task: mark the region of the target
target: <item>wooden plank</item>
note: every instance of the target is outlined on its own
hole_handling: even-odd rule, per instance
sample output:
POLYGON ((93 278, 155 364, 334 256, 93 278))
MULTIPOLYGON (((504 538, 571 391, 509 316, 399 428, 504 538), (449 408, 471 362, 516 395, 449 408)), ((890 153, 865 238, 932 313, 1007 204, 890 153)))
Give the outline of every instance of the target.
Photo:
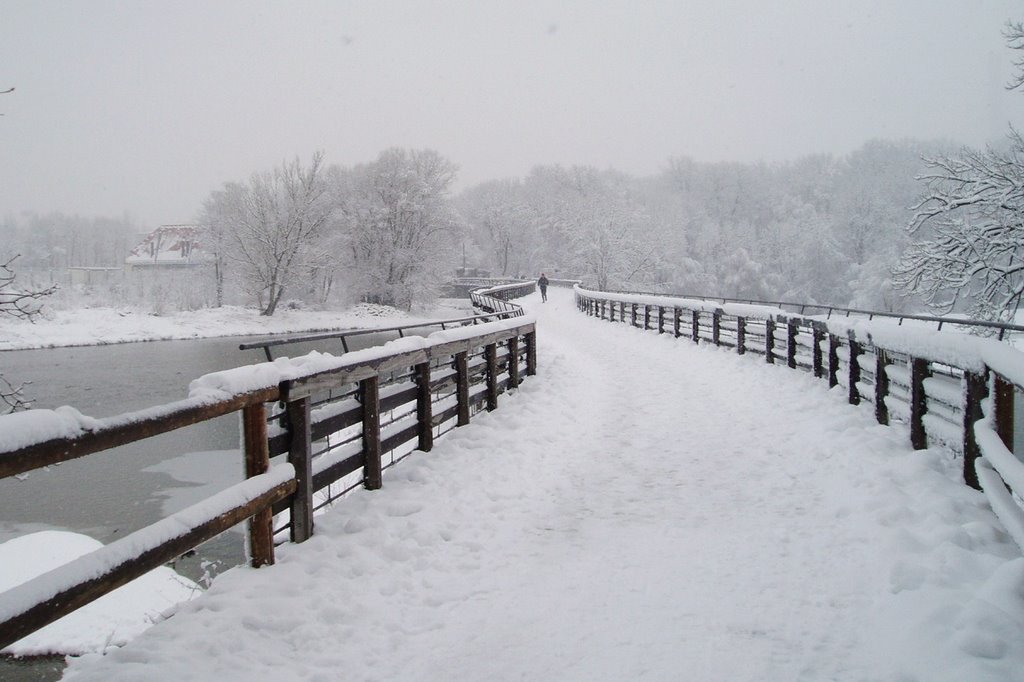
POLYGON ((817 326, 814 326, 812 330, 813 341, 812 354, 812 363, 813 373, 816 378, 821 378, 824 374, 823 354, 821 348, 821 344, 824 340, 825 336, 825 332, 817 326))
POLYGON ((680 328, 681 324, 681 310, 677 307, 673 307, 673 329, 674 337, 678 339, 681 334, 680 328))
POLYGON ((5 647, 160 566, 240 523, 258 511, 288 496, 294 491, 295 482, 290 480, 280 484, 259 495, 246 504, 228 511, 154 548, 145 551, 134 557, 128 558, 113 566, 105 574, 70 587, 0 624, 0 648, 5 647))
POLYGON ((489 344, 485 350, 486 376, 486 410, 491 411, 497 409, 498 405, 497 374, 498 376, 497 348, 497 344, 489 344))
POLYGON ((339 480, 343 477, 364 469, 365 465, 364 453, 360 451, 319 471, 313 475, 313 490, 318 491, 339 480))
POLYGON ((848 343, 849 356, 848 367, 848 400, 851 405, 860 405, 860 394, 857 386, 861 378, 861 374, 859 362, 859 358, 861 354, 861 346, 851 333, 848 343))
POLYGON ((447 408, 441 412, 434 415, 432 423, 435 427, 449 420, 457 417, 460 409, 459 405, 454 405, 448 408, 447 408))
POLYGON ((312 497, 313 489, 310 414, 310 398, 304 397, 287 403, 287 412, 291 437, 288 455, 288 461, 295 467, 297 487, 290 506, 291 523, 290 528, 290 541, 298 543, 307 540, 313 534, 313 506, 312 497))
POLYGON ((1015 431, 1014 418, 1014 385, 997 373, 993 372, 994 378, 994 413, 995 429, 1000 438, 1009 450, 1013 452, 1015 431))
POLYGON ((693 310, 691 317, 691 336, 694 343, 699 343, 700 339, 700 312, 697 310, 693 310))
POLYGON ((910 359, 911 371, 910 403, 911 413, 910 429, 912 448, 917 449, 927 449, 927 439, 923 418, 927 411, 927 399, 924 387, 924 381, 929 375, 929 364, 927 360, 913 357, 910 359))
POLYGON ((430 362, 420 364, 416 366, 417 378, 417 421, 419 426, 418 449, 427 452, 432 451, 433 439, 432 421, 433 417, 433 407, 431 387, 431 371, 430 362))
POLYGON ((657 306, 658 313, 657 320, 657 330, 659 334, 663 334, 665 331, 664 326, 665 310, 665 306, 657 306))
POLYGON ((645 304, 643 307, 644 308, 643 323, 644 324, 643 329, 646 331, 650 329, 650 306, 645 304))
POLYGON ((278 387, 254 391, 212 404, 195 405, 193 400, 179 401, 162 406, 159 410, 152 408, 142 411, 143 416, 134 419, 132 412, 119 416, 117 425, 98 428, 70 439, 58 438, 31 445, 14 451, 0 454, 0 479, 42 467, 70 460, 161 434, 237 411, 248 405, 277 401, 279 395, 278 387))
POLYGON ((888 425, 890 420, 889 412, 885 400, 889 393, 889 382, 887 368, 890 363, 888 356, 885 350, 876 346, 874 350, 875 354, 874 401, 876 419, 880 425, 888 425))
POLYGON ((737 327, 736 334, 737 341, 736 346, 737 354, 741 355, 745 353, 745 317, 737 317, 737 327))
POLYGON ((638 304, 632 302, 631 306, 631 313, 630 324, 633 328, 637 326, 637 316, 638 304))
POLYGON ((839 340, 834 334, 830 333, 828 335, 829 344, 828 361, 828 381, 830 389, 838 384, 839 359, 838 354, 839 340))
POLYGON ((533 376, 537 374, 537 345, 536 332, 532 331, 526 335, 527 357, 527 376, 533 376))
MULTIPOLYGON (((245 455, 245 477, 250 478, 266 473, 269 469, 269 452, 267 434, 266 407, 263 402, 243 407, 243 444, 245 455)), ((256 568, 274 564, 273 524, 273 513, 269 507, 263 507, 248 520, 249 550, 249 559, 251 567, 256 568)))
POLYGON ((712 343, 717 346, 720 345, 721 319, 722 312, 720 309, 716 309, 712 315, 712 343))
POLYGON ((417 439, 419 431, 419 427, 418 423, 413 423, 381 440, 381 452, 389 452, 404 444, 417 439))
POLYGON ((975 466, 975 462, 981 455, 980 449, 976 440, 974 432, 975 423, 983 418, 982 402, 987 396, 988 392, 987 381, 985 375, 965 371, 964 376, 965 387, 963 413, 963 442, 964 464, 963 470, 964 480, 966 484, 976 489, 981 489, 975 466))
POLYGON ((380 423, 379 398, 379 384, 378 377, 374 376, 363 380, 360 384, 361 401, 364 409, 363 424, 364 481, 364 487, 369 490, 376 490, 382 487, 380 423))
POLYGON ((508 371, 510 379, 510 386, 517 389, 521 382, 519 362, 519 337, 515 336, 508 340, 507 344, 508 362, 508 371))
POLYGON ((457 401, 459 408, 457 426, 465 426, 470 422, 469 389, 470 384, 468 370, 468 360, 466 352, 455 354, 455 359, 457 382, 457 401))
POLYGON ((787 322, 787 364, 789 368, 794 369, 797 367, 797 338, 799 331, 798 325, 795 321, 789 320, 787 322))
MULTIPOLYGON (((380 408, 381 412, 387 412, 398 408, 417 399, 418 393, 418 387, 414 382, 409 387, 397 392, 390 393, 380 399, 380 408)), ((425 365, 429 366, 428 363, 422 363, 416 367, 425 365)))

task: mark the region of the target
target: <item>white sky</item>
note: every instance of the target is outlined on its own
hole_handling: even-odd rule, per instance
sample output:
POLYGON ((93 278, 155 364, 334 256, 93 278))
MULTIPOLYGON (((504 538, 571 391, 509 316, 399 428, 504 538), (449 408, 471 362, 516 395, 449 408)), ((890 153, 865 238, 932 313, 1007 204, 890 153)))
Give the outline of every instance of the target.
POLYGON ((348 165, 371 160, 390 146, 434 148, 461 166, 459 185, 526 173, 536 163, 589 164, 640 174, 657 173, 671 156, 687 155, 699 160, 779 161, 817 152, 847 153, 872 137, 945 138, 976 146, 1001 138, 1009 122, 1024 125, 1024 94, 1005 92, 1013 56, 1000 35, 1006 19, 1024 19, 1019 0, 794 1, 724 0, 526 2, 256 2, 252 1, 54 2, 50 0, 0 0, 0 90, 17 87, 0 100, 0 217, 25 210, 114 215, 127 212, 144 227, 192 220, 209 191, 298 155, 305 159, 321 148, 330 162, 348 165))

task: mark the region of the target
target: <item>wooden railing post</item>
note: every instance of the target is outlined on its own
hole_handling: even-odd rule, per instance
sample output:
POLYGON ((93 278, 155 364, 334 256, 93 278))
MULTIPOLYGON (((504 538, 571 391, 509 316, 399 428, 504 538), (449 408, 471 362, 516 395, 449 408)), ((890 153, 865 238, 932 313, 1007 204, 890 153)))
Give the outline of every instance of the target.
POLYGON ((630 307, 631 311, 630 325, 633 327, 637 327, 637 309, 638 305, 636 303, 632 303, 630 307))
POLYGON ((889 391, 889 381, 887 373, 887 368, 890 363, 886 352, 877 346, 874 348, 875 358, 874 397, 876 419, 880 425, 889 425, 889 411, 885 401, 889 391))
POLYGON ((664 306, 658 305, 658 333, 663 335, 664 331, 664 316, 665 310, 664 306))
POLYGON ((715 346, 720 345, 721 313, 723 312, 719 309, 716 309, 712 315, 712 340, 715 346))
POLYGON ((290 528, 290 537, 292 542, 303 542, 313 534, 312 469, 310 400, 308 396, 287 402, 287 408, 290 436, 288 459, 295 469, 297 488, 291 499, 290 512, 291 519, 290 528))
POLYGON ((681 326, 681 310, 677 307, 673 307, 673 327, 674 337, 678 339, 681 334, 680 328, 681 326))
POLYGON ((745 317, 737 316, 737 344, 736 348, 737 354, 741 355, 745 353, 745 317))
POLYGON ((796 369, 797 365, 797 338, 799 331, 798 326, 793 320, 787 320, 787 364, 789 368, 796 369))
POLYGON ((382 488, 382 474, 380 424, 379 377, 376 375, 360 381, 360 393, 363 410, 362 425, 363 429, 364 471, 364 487, 369 490, 376 490, 382 488))
POLYGON ((428 453, 432 449, 433 441, 433 407, 431 387, 431 368, 429 360, 416 366, 417 396, 417 420, 419 425, 418 444, 418 449, 428 453))
POLYGON ((848 399, 850 404, 855 405, 860 405, 860 395, 858 386, 861 376, 859 361, 859 357, 861 354, 861 348, 860 344, 854 337, 852 333, 849 334, 848 392, 848 399))
POLYGON ((497 352, 497 344, 493 343, 485 346, 486 384, 486 410, 492 411, 498 408, 498 398, 497 377, 498 373, 497 352))
POLYGON ((510 379, 509 388, 518 388, 521 382, 519 360, 519 336, 514 336, 507 341, 508 363, 508 371, 510 379))
POLYGON ((620 306, 619 317, 620 322, 625 322, 626 317, 625 316, 625 308, 626 304, 624 300, 618 305, 620 306))
POLYGON ((611 322, 615 322, 615 306, 614 302, 608 301, 609 312, 609 316, 608 320, 611 322))
POLYGON ((700 339, 699 332, 699 320, 700 312, 697 310, 692 310, 692 319, 691 323, 692 327, 692 339, 694 343, 699 343, 700 339))
POLYGON ((816 325, 812 327, 813 342, 812 357, 813 374, 817 378, 824 376, 823 356, 821 346, 825 336, 824 332, 816 325))
POLYGON ((643 320, 644 324, 643 328, 646 332, 650 327, 650 306, 644 303, 644 313, 643 320))
POLYGON ((537 350, 536 331, 526 333, 525 337, 527 350, 527 366, 526 370, 527 376, 533 376, 537 374, 537 350))
MULTIPOLYGON (((267 434, 266 409, 264 402, 245 406, 242 411, 245 457, 245 474, 248 479, 269 471, 269 452, 267 434)), ((250 565, 254 568, 274 564, 273 526, 273 513, 269 506, 257 512, 248 522, 250 565)))
POLYGON ((927 410, 927 400, 924 387, 924 380, 929 376, 928 363, 927 359, 912 358, 910 360, 911 369, 910 388, 910 407, 911 411, 910 420, 911 442, 914 449, 927 449, 927 438, 923 418, 927 410))
POLYGON ((838 383, 839 360, 838 353, 839 342, 838 337, 830 332, 828 335, 829 346, 828 357, 828 382, 830 388, 835 387, 838 383))
POLYGON ((994 381, 994 423, 996 432, 1007 448, 1012 452, 1014 445, 1015 430, 1014 419, 1014 385, 997 373, 993 371, 994 381))
POLYGON ((456 373, 456 388, 458 412, 457 421, 457 426, 464 426, 470 423, 469 389, 468 360, 468 353, 464 351, 455 354, 454 358, 456 373))
POLYGON ((766 363, 770 364, 774 364, 775 360, 774 354, 775 340, 775 331, 776 325, 773 318, 768 318, 765 322, 766 329, 765 336, 765 355, 766 363))
POLYGON ((987 381, 985 375, 965 371, 964 375, 965 385, 965 402, 963 408, 963 437, 964 467, 963 472, 965 484, 980 490, 980 486, 975 469, 975 460, 981 455, 980 450, 974 435, 974 424, 983 417, 982 402, 987 396, 988 392, 987 381))

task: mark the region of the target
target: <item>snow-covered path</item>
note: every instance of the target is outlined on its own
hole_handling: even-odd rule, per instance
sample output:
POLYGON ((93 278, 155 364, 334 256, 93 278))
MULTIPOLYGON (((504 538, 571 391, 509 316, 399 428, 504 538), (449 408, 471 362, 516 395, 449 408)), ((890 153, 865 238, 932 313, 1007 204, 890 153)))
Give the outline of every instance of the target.
POLYGON ((383 491, 360 491, 317 520, 316 536, 303 545, 284 547, 272 569, 237 569, 220 576, 208 593, 121 650, 73 662, 69 679, 551 680, 1019 680, 1024 663, 1024 561, 978 495, 956 481, 955 467, 941 451, 912 452, 904 429, 877 426, 868 408, 853 408, 818 380, 747 357, 585 317, 574 310, 570 291, 553 290, 548 304, 529 301, 538 318, 539 374, 489 413, 387 472, 383 491))

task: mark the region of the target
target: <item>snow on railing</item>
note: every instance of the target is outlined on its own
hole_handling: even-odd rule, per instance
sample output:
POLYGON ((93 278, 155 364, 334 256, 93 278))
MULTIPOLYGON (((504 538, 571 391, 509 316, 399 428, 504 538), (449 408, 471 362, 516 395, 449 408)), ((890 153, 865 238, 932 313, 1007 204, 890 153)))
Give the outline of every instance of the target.
POLYGON ((603 319, 715 345, 764 356, 767 362, 803 369, 845 390, 850 404, 872 403, 878 423, 887 424, 894 419, 908 423, 913 448, 922 449, 933 443, 948 447, 962 456, 965 483, 984 490, 992 506, 1018 544, 1024 549, 1024 511, 1018 501, 1024 493, 1024 464, 1013 451, 1017 416, 1022 412, 1018 396, 1024 389, 1024 354, 1003 342, 958 332, 908 327, 862 318, 794 314, 776 306, 656 295, 592 291, 576 286, 575 293, 578 310, 603 319))
POLYGON ((382 472, 415 450, 430 451, 435 437, 467 423, 476 411, 497 409, 499 395, 537 372, 535 322, 520 312, 516 317, 438 331, 426 337, 406 337, 376 347, 336 356, 318 353, 217 372, 193 381, 186 400, 105 419, 94 419, 69 408, 28 411, 0 417, 0 478, 15 476, 40 467, 74 459, 235 412, 241 412, 246 479, 204 501, 0 594, 0 650, 7 646, 248 519, 250 562, 254 567, 274 563, 274 515, 287 515, 290 539, 300 543, 313 532, 314 494, 328 503, 359 484, 371 490, 382 487, 382 472), (288 463, 270 467, 271 456, 286 455, 288 463))

